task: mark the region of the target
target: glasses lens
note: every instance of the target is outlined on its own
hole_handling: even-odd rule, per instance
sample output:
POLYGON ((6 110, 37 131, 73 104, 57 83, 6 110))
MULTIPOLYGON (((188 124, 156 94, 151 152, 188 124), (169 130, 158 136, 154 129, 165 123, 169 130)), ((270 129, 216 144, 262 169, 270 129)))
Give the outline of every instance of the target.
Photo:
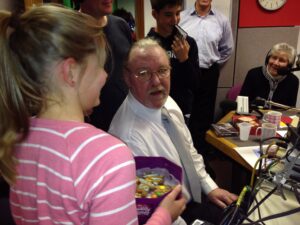
POLYGON ((148 70, 141 70, 143 71, 139 71, 136 75, 137 78, 141 80, 145 80, 143 81, 148 80, 149 80, 151 76, 151 75, 148 70))
POLYGON ((140 71, 136 73, 137 80, 138 79, 144 81, 149 81, 154 74, 158 76, 160 78, 165 78, 169 76, 170 74, 170 68, 160 68, 159 70, 152 72, 151 72, 146 69, 140 71))
POLYGON ((168 76, 169 76, 169 70, 170 72, 169 68, 160 68, 157 72, 160 78, 164 78, 168 76))

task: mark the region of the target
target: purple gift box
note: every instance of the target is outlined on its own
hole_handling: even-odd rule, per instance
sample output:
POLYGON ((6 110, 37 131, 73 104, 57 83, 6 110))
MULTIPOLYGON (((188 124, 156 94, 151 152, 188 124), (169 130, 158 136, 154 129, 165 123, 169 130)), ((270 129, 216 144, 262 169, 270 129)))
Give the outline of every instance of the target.
MULTIPOLYGON (((166 169, 171 176, 173 176, 180 184, 182 181, 182 168, 179 166, 163 157, 152 157, 137 156, 135 159, 136 165, 136 169, 137 171, 145 168, 155 169, 157 168, 166 169)), ((155 198, 136 198, 136 203, 138 215, 139 223, 140 225, 145 224, 148 219, 149 219, 156 208, 162 200, 167 194, 163 195, 163 196, 155 198)))

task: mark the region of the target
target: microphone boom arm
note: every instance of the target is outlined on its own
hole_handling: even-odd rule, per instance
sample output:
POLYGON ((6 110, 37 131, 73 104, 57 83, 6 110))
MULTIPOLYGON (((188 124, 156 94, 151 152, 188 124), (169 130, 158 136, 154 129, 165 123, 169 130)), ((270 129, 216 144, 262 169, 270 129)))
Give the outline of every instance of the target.
POLYGON ((266 101, 267 104, 278 107, 283 109, 297 111, 295 112, 300 112, 300 109, 293 107, 278 103, 271 101, 266 101))
POLYGON ((265 102, 265 104, 273 106, 287 110, 291 110, 293 111, 300 112, 300 109, 286 105, 275 102, 268 100, 265 99, 260 97, 257 97, 256 100, 263 101, 265 102))

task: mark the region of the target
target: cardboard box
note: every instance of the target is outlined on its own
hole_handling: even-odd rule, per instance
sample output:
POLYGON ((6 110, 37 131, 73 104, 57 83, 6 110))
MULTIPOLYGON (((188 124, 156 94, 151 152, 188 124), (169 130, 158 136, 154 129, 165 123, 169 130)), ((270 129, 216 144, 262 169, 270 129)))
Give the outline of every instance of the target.
POLYGON ((250 135, 255 135, 256 133, 256 129, 260 126, 260 122, 256 116, 254 115, 240 115, 236 114, 232 116, 232 122, 234 126, 238 129, 239 129, 237 125, 238 123, 243 122, 247 122, 251 124, 252 124, 251 130, 250 131, 250 135))
MULTIPOLYGON (((137 156, 136 158, 135 156, 136 168, 137 172, 141 169, 147 168, 154 169, 160 168, 162 169, 166 169, 170 175, 176 179, 178 183, 182 183, 182 168, 179 166, 163 157, 151 157, 137 156)), ((167 193, 163 195, 163 196, 155 198, 136 198, 136 202, 137 210, 138 214, 139 224, 145 224, 148 219, 149 219, 156 208, 163 199, 167 194, 167 193)))

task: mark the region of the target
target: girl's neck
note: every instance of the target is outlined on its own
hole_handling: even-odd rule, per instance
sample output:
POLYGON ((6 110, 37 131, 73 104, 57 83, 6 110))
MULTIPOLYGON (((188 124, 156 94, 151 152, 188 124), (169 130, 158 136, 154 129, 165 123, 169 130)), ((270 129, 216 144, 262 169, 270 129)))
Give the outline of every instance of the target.
POLYGON ((53 106, 48 106, 47 109, 41 111, 37 116, 38 118, 49 119, 62 120, 67 121, 71 121, 84 122, 84 116, 81 110, 72 108, 69 108, 65 106, 64 107, 60 107, 57 105, 51 105, 53 106))

